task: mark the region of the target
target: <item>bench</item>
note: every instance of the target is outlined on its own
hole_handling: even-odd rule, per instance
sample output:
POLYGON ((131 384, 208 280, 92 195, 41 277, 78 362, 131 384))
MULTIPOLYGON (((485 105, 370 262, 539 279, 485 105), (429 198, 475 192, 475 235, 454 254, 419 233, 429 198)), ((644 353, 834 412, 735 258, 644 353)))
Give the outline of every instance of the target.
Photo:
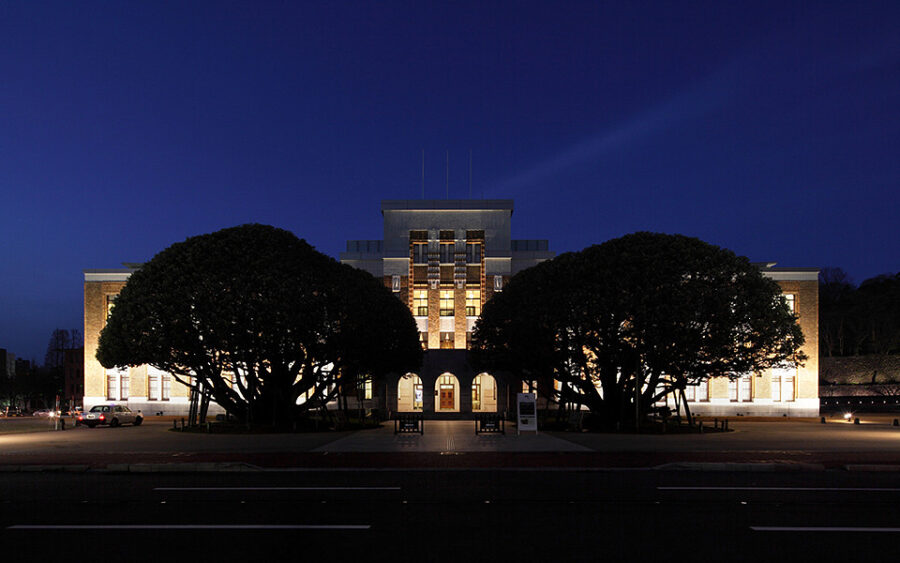
POLYGON ((505 434, 505 418, 499 413, 483 413, 477 415, 475 419, 475 434, 478 435, 483 433, 488 434, 505 434))
POLYGON ((394 420, 394 434, 424 434, 424 421, 422 413, 396 413, 394 420))

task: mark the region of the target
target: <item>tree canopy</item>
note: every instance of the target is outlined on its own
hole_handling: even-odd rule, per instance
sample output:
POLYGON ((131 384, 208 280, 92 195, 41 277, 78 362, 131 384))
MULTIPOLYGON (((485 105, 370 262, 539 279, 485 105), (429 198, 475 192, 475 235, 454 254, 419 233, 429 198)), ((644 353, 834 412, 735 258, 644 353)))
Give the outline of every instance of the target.
POLYGON ((715 376, 735 376, 791 362, 799 363, 806 359, 799 350, 804 338, 775 281, 767 279, 745 258, 694 238, 642 232, 562 255, 516 274, 503 290, 487 303, 473 335, 475 362, 485 368, 517 374, 525 381, 534 381, 560 401, 585 405, 607 425, 635 420, 635 401, 643 414, 663 394, 715 376))
POLYGON ((845 272, 837 268, 824 268, 820 274, 820 341, 822 352, 825 356, 876 355, 887 355, 900 353, 900 274, 884 274, 865 280, 857 287, 851 282, 845 272))
POLYGON ((100 338, 97 358, 104 367, 146 364, 170 373, 187 385, 193 379, 211 391, 214 400, 240 418, 284 426, 313 407, 335 398, 341 384, 395 369, 400 372, 417 369, 422 359, 416 326, 409 310, 370 274, 338 264, 289 232, 269 226, 250 224, 189 238, 164 250, 132 274, 118 298, 100 338))

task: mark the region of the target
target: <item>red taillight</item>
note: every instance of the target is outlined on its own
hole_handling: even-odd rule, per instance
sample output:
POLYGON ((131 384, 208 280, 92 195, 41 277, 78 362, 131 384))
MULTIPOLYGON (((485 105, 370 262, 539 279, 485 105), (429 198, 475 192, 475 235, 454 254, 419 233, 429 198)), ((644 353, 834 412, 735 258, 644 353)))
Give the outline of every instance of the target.
POLYGON ((84 420, 84 419, 83 415, 78 415, 78 420, 84 420))
POLYGON ((100 414, 99 419, 100 420, 105 420, 105 416, 104 414, 100 414))

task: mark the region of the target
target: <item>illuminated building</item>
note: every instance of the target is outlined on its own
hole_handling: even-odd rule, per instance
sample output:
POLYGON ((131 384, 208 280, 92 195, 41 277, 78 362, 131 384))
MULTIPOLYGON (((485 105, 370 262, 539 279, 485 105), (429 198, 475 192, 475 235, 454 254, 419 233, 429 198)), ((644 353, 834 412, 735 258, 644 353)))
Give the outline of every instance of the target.
MULTIPOLYGON (((553 257, 546 240, 516 240, 511 237, 512 200, 391 200, 382 202, 383 228, 382 239, 348 241, 340 262, 367 271, 380 280, 411 308, 426 355, 418 373, 396 374, 368 384, 362 391, 364 406, 387 413, 419 411, 432 418, 468 418, 474 413, 506 411, 522 383, 499 374, 477 373, 469 364, 467 353, 474 325, 485 303, 519 271, 553 257)), ((715 415, 780 415, 813 416, 818 415, 818 286, 816 269, 775 268, 773 263, 759 266, 764 275, 777 281, 797 314, 806 339, 803 350, 809 358, 803 367, 790 366, 733 379, 717 378, 687 389, 687 399, 693 413, 715 415)), ((189 391, 167 374, 146 366, 121 370, 104 370, 95 358, 99 334, 116 297, 134 268, 107 270, 85 270, 85 392, 84 407, 106 401, 121 402, 145 412, 186 413, 189 391)))

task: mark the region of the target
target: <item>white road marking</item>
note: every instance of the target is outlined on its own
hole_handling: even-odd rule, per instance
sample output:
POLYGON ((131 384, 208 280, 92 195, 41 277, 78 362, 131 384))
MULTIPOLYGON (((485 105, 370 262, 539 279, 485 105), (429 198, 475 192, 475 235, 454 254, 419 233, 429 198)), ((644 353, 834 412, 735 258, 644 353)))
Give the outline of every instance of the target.
POLYGON ((16 525, 8 526, 7 530, 366 530, 370 529, 371 525, 351 525, 347 524, 327 525, 236 525, 202 524, 174 525, 154 524, 132 525, 16 525))
POLYGON ((828 491, 851 492, 900 492, 900 488, 872 488, 850 487, 751 487, 729 486, 658 486, 657 490, 676 490, 699 491, 709 490, 710 491, 828 491))
POLYGON ((326 486, 324 487, 157 487, 152 490, 159 491, 366 491, 389 490, 401 490, 401 487, 352 487, 326 486))
POLYGON ((786 527, 764 526, 751 526, 750 528, 755 531, 784 532, 850 532, 873 533, 900 533, 900 528, 892 527, 786 527))

